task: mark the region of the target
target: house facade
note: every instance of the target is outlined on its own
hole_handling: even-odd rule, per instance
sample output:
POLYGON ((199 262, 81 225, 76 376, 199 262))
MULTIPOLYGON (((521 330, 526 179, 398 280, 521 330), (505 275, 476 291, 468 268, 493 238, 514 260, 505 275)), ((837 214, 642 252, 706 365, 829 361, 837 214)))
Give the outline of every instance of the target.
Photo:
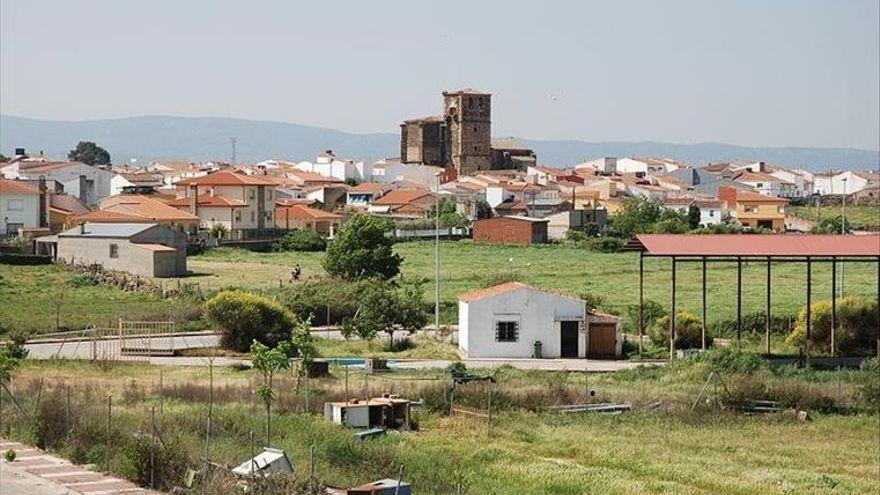
POLYGON ((719 199, 725 202, 727 209, 732 217, 736 219, 743 227, 752 228, 764 228, 782 232, 785 228, 785 220, 787 216, 788 199, 764 195, 749 191, 741 190, 729 187, 719 187, 719 199))
POLYGON ((20 167, 17 174, 21 179, 36 180, 44 177, 47 181, 56 181, 62 185, 65 193, 75 196, 89 206, 93 206, 104 197, 111 195, 111 181, 116 174, 98 166, 91 166, 78 162, 53 162, 39 163, 34 166, 20 167))
POLYGON ((45 194, 41 194, 38 188, 17 180, 0 179, 0 236, 7 235, 18 235, 20 229, 32 229, 42 227, 41 213, 46 214, 45 194))
POLYGON ((588 313, 583 300, 570 296, 548 292, 517 282, 510 282, 464 294, 459 296, 459 349, 466 358, 529 358, 533 357, 554 358, 614 358, 619 356, 622 348, 619 323, 615 317, 588 313))
POLYGON ((256 236, 267 229, 274 228, 275 194, 276 181, 261 175, 246 175, 229 171, 220 171, 194 178, 181 180, 175 184, 177 191, 177 198, 168 204, 177 208, 182 209, 199 217, 199 225, 201 229, 210 229, 216 224, 221 224, 226 228, 232 238, 243 238, 256 236))
POLYGON ((53 239, 56 244, 54 248, 57 259, 68 263, 87 264, 98 264, 109 270, 123 271, 136 275, 148 277, 176 277, 186 274, 186 236, 182 233, 161 225, 146 223, 86 223, 52 236, 56 239, 39 238, 38 243, 50 243, 53 239))

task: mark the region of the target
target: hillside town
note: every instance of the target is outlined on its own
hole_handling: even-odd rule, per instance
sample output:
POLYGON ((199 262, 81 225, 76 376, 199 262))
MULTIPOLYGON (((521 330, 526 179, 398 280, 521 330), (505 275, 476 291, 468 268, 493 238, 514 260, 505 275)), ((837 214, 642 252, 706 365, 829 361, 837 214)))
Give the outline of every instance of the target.
MULTIPOLYGON (((642 198, 680 215, 685 223, 668 225, 670 234, 724 226, 734 231, 808 232, 814 225, 789 216, 790 205, 877 205, 880 200, 880 176, 875 170, 811 173, 796 167, 749 161, 690 164, 664 157, 600 157, 575 164, 543 164, 535 153, 515 139, 491 136, 491 95, 471 89, 443 93, 444 115, 404 121, 400 128, 401 156, 370 162, 335 155, 326 149, 310 160, 271 158, 256 163, 198 162, 182 159, 158 159, 143 166, 84 163, 50 158, 19 147, 0 168, 3 196, 0 230, 7 236, 30 236, 41 245, 72 242, 48 237, 88 224, 153 223, 187 235, 189 242, 232 243, 270 241, 291 230, 307 230, 331 238, 350 215, 361 214, 392 219, 402 231, 415 225, 430 228, 438 202, 454 206, 455 223, 441 228, 462 227, 478 242, 542 244, 563 239, 572 231, 603 236, 610 222, 628 200, 642 198)), ((42 245, 56 254, 65 250, 42 245)), ((131 269, 138 273, 149 273, 148 269, 131 269)))

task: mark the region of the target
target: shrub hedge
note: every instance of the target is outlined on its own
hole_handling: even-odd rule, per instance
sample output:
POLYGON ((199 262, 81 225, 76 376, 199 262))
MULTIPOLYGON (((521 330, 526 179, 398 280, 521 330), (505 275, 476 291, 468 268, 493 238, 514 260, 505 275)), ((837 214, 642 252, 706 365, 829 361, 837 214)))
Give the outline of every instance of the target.
MULTIPOLYGON (((843 353, 862 355, 872 354, 875 350, 880 324, 877 301, 872 298, 846 297, 837 301, 837 324, 835 330, 835 343, 838 350, 843 353)), ((830 345, 831 315, 831 301, 819 301, 811 304, 811 323, 810 346, 817 350, 828 350, 830 345)), ((806 340, 806 306, 800 311, 793 331, 786 340, 789 345, 802 346, 806 340)))
MULTIPOLYGON (((688 312, 681 312, 676 315, 675 327, 676 333, 674 345, 675 349, 692 349, 701 347, 702 323, 698 316, 688 312)), ((669 332, 670 320, 668 315, 656 319, 653 325, 648 329, 649 336, 653 343, 660 345, 669 345, 669 332)), ((712 337, 707 334, 706 339, 706 343, 707 347, 711 345, 712 337)))
POLYGON ((206 315, 209 320, 222 329, 221 344, 223 348, 247 353, 254 339, 272 348, 282 341, 290 338, 295 322, 295 317, 280 304, 264 297, 240 291, 224 291, 217 294, 206 303, 206 315))

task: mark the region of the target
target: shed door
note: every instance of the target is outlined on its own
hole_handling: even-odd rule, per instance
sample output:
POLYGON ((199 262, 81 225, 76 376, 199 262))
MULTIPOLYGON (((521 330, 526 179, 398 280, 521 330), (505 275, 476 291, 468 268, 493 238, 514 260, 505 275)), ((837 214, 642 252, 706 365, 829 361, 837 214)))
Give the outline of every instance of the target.
POLYGON ((594 323, 589 325, 589 344, 587 356, 590 358, 603 359, 614 359, 616 354, 616 324, 612 323, 594 323))
POLYGON ((562 321, 560 326, 561 330, 561 350, 560 355, 564 358, 574 358, 578 357, 578 333, 579 321, 562 321))

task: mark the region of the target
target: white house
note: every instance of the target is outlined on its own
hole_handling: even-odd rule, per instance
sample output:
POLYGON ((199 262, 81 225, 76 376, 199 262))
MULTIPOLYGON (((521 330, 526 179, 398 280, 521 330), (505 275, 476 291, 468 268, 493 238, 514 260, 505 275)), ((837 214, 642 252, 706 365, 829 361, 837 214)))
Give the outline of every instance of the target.
POLYGON ((833 172, 821 173, 814 174, 814 193, 822 195, 829 195, 850 194, 860 191, 868 186, 880 182, 880 176, 871 172, 847 171, 837 173, 833 172))
POLYGON ((614 174, 618 172, 618 159, 615 157, 604 157, 594 160, 588 161, 575 165, 574 169, 583 169, 585 168, 594 170, 599 173, 604 174, 614 174))
POLYGON ((18 176, 23 179, 36 180, 43 176, 47 181, 53 180, 63 185, 64 192, 78 198, 88 205, 95 205, 101 199, 111 194, 111 181, 116 174, 98 166, 90 166, 83 163, 67 161, 68 162, 48 162, 25 168, 21 165, 18 170, 18 176))
POLYGON ((685 163, 666 158, 654 159, 656 158, 620 158, 616 160, 616 171, 619 173, 642 173, 651 174, 672 172, 679 169, 687 167, 685 163))
POLYGON ((813 174, 807 171, 799 169, 790 169, 774 166, 772 171, 769 172, 769 175, 794 184, 794 191, 792 197, 807 197, 812 195, 814 181, 813 174))
POLYGON ((796 196, 796 188, 794 183, 763 172, 758 172, 744 171, 733 177, 735 181, 753 188, 757 192, 765 196, 771 196, 789 198, 796 196))
POLYGON ((303 171, 319 174, 325 177, 334 177, 341 181, 352 180, 359 182, 368 182, 373 180, 373 164, 348 159, 344 160, 340 160, 329 150, 317 156, 315 162, 303 161, 296 164, 295 167, 303 171))
POLYGON ((471 358, 530 358, 536 355, 536 347, 540 346, 540 356, 548 358, 613 358, 621 356, 622 342, 618 319, 613 316, 587 312, 584 300, 575 297, 543 291, 518 282, 509 282, 464 294, 459 296, 459 347, 464 356, 471 358))
POLYGON ((40 216, 41 210, 40 205, 41 197, 45 198, 37 187, 32 186, 21 181, 0 179, 0 236, 7 235, 17 235, 20 229, 30 229, 40 227, 40 216))
POLYGON ((709 226, 723 223, 725 214, 724 208, 725 202, 715 199, 696 199, 693 203, 700 210, 700 224, 704 226, 709 226))

